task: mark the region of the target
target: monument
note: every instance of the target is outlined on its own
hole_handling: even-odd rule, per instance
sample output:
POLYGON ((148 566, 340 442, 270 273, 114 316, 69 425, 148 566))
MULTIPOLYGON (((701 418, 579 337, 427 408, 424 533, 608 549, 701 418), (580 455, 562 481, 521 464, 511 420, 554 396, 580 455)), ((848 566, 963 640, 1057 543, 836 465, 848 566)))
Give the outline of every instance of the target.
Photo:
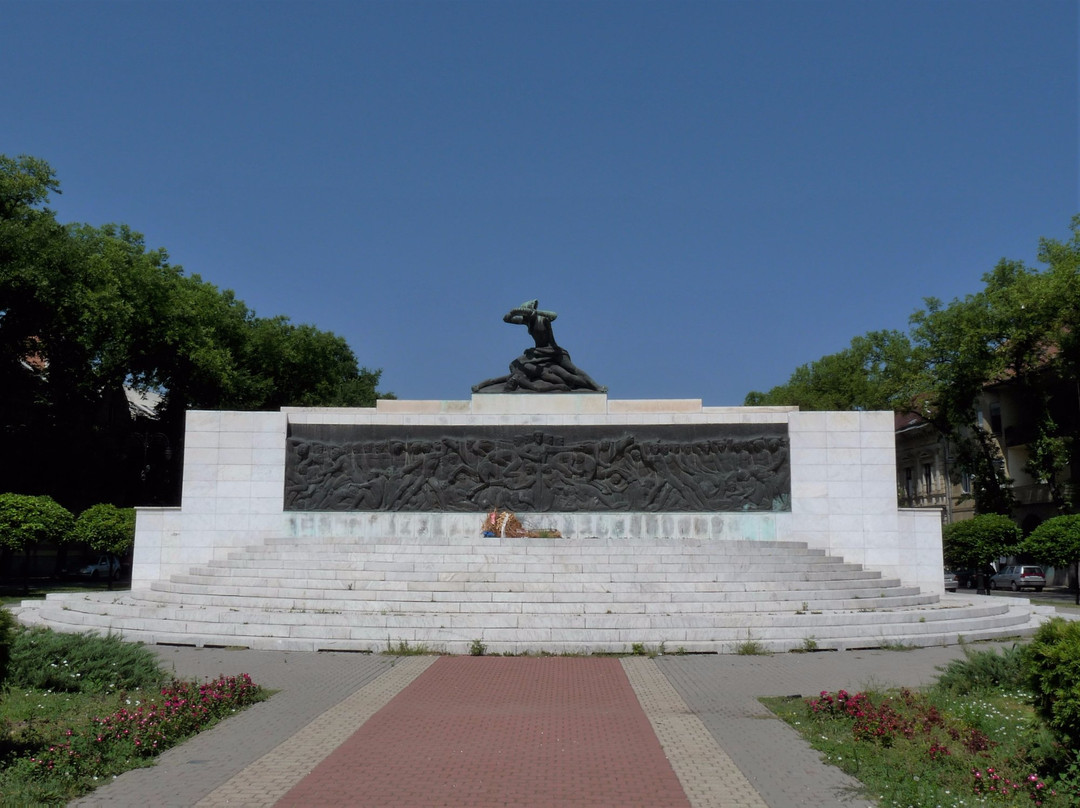
POLYGON ((259 648, 372 651, 400 641, 463 654, 477 638, 493 652, 627 651, 631 644, 652 643, 693 651, 732 652, 749 636, 774 651, 801 647, 810 636, 819 648, 867 647, 887 642, 927 644, 1014 634, 1030 627, 1030 615, 1011 603, 943 605, 940 517, 933 511, 897 508, 893 419, 891 412, 801 412, 795 407, 711 407, 696 399, 612 400, 554 340, 554 315, 532 300, 508 312, 503 321, 526 326, 535 344, 512 362, 507 375, 480 383, 469 400, 379 400, 373 408, 284 408, 278 412, 188 412, 181 507, 138 509, 131 592, 47 602, 37 613, 52 626, 115 632, 149 642, 221 643, 259 648), (491 526, 511 510, 522 523, 511 533, 491 526))

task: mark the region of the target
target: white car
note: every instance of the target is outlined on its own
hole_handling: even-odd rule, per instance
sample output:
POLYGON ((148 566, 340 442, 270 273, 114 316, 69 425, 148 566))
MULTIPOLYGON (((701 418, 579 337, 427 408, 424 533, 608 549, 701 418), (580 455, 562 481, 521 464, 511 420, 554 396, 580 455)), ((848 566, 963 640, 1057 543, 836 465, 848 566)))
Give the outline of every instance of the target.
POLYGON ((94 579, 110 577, 114 578, 118 576, 120 569, 120 564, 118 559, 103 554, 96 562, 82 567, 79 571, 80 575, 94 579))
POLYGON ((944 571, 944 587, 947 592, 956 592, 958 588, 958 579, 955 573, 948 571, 944 571))

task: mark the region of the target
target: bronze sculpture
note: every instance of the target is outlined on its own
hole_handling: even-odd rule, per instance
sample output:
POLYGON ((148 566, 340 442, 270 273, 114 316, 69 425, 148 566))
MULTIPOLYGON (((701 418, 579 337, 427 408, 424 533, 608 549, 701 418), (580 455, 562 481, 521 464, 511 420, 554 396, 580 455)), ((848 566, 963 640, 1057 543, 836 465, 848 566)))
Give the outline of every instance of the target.
POLYGON ((508 312, 503 318, 504 322, 526 326, 535 344, 510 364, 508 375, 489 379, 472 387, 473 393, 540 392, 606 392, 607 388, 599 385, 571 361, 569 353, 556 343, 551 324, 557 317, 556 312, 538 309, 538 299, 526 302, 508 312))

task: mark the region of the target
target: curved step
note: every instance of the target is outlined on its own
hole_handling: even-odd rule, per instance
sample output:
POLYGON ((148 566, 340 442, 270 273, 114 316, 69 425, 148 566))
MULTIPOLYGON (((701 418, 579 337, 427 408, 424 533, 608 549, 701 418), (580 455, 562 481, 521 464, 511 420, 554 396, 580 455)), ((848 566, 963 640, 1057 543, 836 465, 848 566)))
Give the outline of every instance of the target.
POLYGON ((462 540, 459 545, 384 541, 362 544, 353 539, 304 541, 282 538, 239 550, 139 591, 56 595, 19 608, 20 620, 70 631, 112 632, 143 642, 309 650, 380 651, 401 642, 462 654, 478 638, 493 652, 623 652, 642 644, 699 652, 736 653, 747 641, 773 651, 933 644, 1028 633, 1039 621, 1027 601, 937 596, 799 544, 787 542, 618 542, 611 540, 462 540))

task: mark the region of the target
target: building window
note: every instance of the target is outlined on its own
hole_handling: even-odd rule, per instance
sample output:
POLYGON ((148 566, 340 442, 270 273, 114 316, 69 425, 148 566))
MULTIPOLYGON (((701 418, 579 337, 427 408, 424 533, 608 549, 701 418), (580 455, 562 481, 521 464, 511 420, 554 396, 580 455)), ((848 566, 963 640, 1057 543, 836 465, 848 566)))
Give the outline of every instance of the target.
POLYGON ((989 406, 990 414, 990 429, 993 434, 998 435, 1002 433, 1002 420, 1000 403, 996 402, 991 402, 989 406))
POLYGON ((933 470, 931 464, 923 464, 923 478, 924 492, 927 496, 932 493, 933 489, 932 480, 933 482, 933 470))
POLYGON ((905 482, 904 489, 909 502, 913 499, 915 491, 914 490, 914 485, 913 470, 910 466, 905 469, 905 482))
POLYGON ((972 476, 968 473, 964 473, 961 477, 960 485, 962 493, 970 496, 972 488, 972 476))

